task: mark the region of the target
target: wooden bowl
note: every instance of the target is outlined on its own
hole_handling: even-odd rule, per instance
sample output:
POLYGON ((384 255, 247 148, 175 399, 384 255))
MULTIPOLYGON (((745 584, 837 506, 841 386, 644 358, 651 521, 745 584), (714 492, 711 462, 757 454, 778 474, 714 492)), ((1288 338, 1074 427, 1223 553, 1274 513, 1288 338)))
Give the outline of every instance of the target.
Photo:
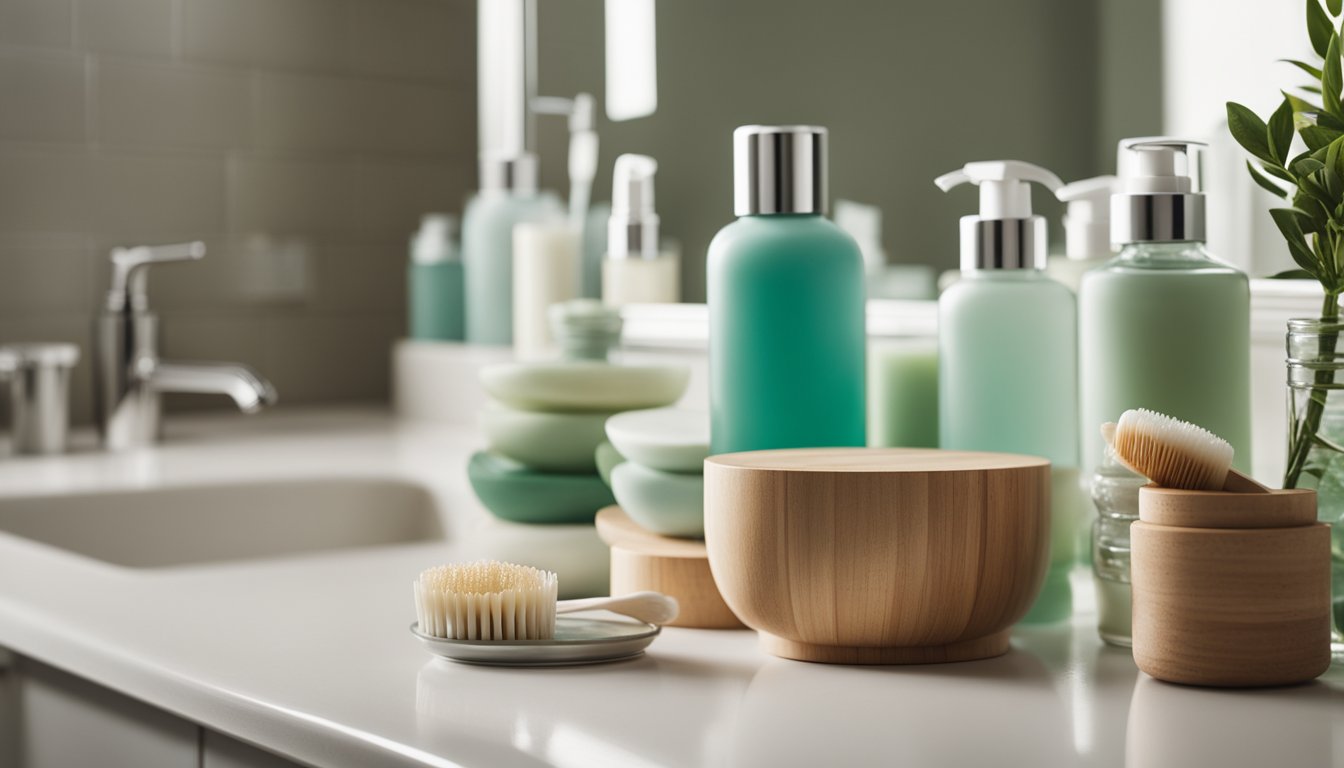
POLYGON ((810 661, 853 664, 897 664, 959 661, 997 656, 1007 651, 1010 627, 1027 612, 1042 585, 1048 564, 1050 536, 1050 465, 1046 459, 1018 455, 905 449, 830 448, 763 451, 712 456, 705 462, 705 512, 706 542, 712 574, 732 613, 761 634, 763 649, 777 656, 810 661))

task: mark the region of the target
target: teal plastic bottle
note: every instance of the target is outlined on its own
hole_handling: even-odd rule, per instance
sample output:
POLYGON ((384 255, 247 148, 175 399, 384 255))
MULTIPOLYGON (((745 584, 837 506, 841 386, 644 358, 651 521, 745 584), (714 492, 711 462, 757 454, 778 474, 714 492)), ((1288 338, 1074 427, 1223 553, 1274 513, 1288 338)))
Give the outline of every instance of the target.
POLYGON ((1032 214, 1029 180, 1057 191, 1063 183, 1046 169, 1016 161, 975 162, 935 180, 944 191, 967 182, 980 187, 980 215, 961 218, 963 277, 946 290, 939 299, 939 444, 944 449, 1004 452, 1040 456, 1051 461, 1050 561, 1045 582, 1024 623, 1043 623, 1067 619, 1072 608, 1069 574, 1074 562, 1075 528, 1083 498, 1079 485, 1077 327, 1075 299, 1070 289, 1046 276, 1046 228, 1044 218, 1032 214))
POLYGON ((720 230, 709 246, 707 272, 711 438, 711 453, 784 448, 865 445, 865 303, 862 254, 854 240, 825 218, 827 129, 801 126, 744 126, 734 132, 736 221, 720 230))
POLYGON ((418 340, 445 341, 462 341, 465 337, 463 266, 455 240, 456 218, 450 214, 432 213, 423 216, 420 228, 412 239, 410 263, 408 267, 408 321, 410 338, 418 340))
POLYGON ((537 192, 535 156, 525 153, 517 156, 483 158, 481 166, 481 191, 468 202, 463 216, 462 237, 465 295, 465 335, 468 343, 511 346, 513 340, 513 229, 519 223, 563 215, 562 205, 554 195, 537 192))

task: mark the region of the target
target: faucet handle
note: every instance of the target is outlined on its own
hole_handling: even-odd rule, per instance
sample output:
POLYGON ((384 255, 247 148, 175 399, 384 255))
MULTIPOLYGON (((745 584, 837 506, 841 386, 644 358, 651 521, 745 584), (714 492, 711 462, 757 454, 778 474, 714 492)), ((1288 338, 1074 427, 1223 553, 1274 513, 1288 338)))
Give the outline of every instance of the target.
POLYGON ((201 260, 205 255, 207 249, 202 241, 154 246, 140 246, 113 249, 109 255, 114 269, 107 300, 107 309, 119 312, 128 307, 142 311, 147 305, 145 267, 158 263, 201 260))

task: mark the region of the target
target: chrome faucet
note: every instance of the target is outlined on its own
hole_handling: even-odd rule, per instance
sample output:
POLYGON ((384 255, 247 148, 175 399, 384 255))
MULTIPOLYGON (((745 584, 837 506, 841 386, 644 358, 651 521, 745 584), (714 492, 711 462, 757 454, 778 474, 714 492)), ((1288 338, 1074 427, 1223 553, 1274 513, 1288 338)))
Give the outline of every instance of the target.
POLYGON ((147 268, 152 264, 201 260, 205 254, 205 243, 193 243, 113 249, 110 256, 113 268, 111 287, 98 319, 94 343, 95 415, 104 446, 114 451, 155 443, 159 437, 161 416, 161 392, 223 394, 232 397, 242 412, 253 413, 275 402, 278 395, 271 384, 246 365, 230 363, 168 362, 158 357, 158 317, 147 308, 147 268))

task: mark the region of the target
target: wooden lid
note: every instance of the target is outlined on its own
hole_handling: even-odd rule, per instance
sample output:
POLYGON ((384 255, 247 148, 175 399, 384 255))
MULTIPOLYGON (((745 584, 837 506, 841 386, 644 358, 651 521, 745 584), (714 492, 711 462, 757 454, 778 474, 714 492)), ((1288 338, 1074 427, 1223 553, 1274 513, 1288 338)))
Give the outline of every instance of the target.
POLYGON ((1305 489, 1273 490, 1268 493, 1241 493, 1221 491, 1198 491, 1164 488, 1148 484, 1139 490, 1139 517, 1142 522, 1158 525, 1196 528, 1229 529, 1277 528, 1313 525, 1317 517, 1316 491, 1305 489))
POLYGON ((728 468, 765 471, 795 472, 914 473, 1007 470, 1048 467, 1050 461, 1039 457, 1001 453, 889 448, 817 448, 813 449, 784 449, 723 454, 707 457, 706 463, 728 468))
POLYGON ((619 506, 612 505, 600 510, 596 517, 596 527, 600 538, 610 546, 617 546, 646 555, 668 558, 707 558, 707 549, 703 540, 677 538, 662 536, 645 530, 629 518, 619 506))

